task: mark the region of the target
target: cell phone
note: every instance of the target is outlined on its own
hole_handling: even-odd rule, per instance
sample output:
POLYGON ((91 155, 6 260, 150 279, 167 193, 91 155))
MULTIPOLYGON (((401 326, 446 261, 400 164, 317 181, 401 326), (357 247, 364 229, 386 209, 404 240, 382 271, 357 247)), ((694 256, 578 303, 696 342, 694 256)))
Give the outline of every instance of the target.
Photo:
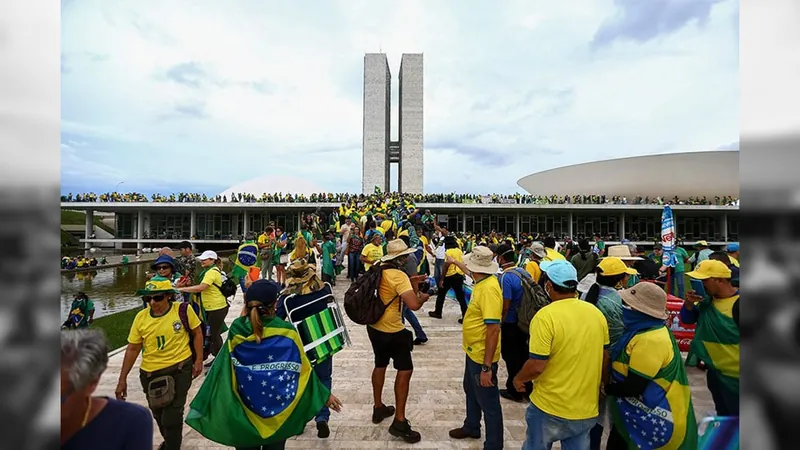
POLYGON ((706 293, 703 284, 702 280, 692 279, 690 281, 692 289, 696 294, 702 297, 706 297, 706 293))

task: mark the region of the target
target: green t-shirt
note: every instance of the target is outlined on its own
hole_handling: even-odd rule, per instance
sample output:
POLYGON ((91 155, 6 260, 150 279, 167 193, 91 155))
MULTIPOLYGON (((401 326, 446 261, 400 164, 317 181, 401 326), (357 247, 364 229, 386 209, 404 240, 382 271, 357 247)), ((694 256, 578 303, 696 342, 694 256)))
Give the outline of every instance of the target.
POLYGON ((82 320, 77 324, 76 328, 84 328, 88 327, 88 321, 90 314, 94 309, 94 305, 92 301, 88 299, 84 300, 73 300, 71 307, 70 314, 82 314, 82 320))
POLYGON ((674 270, 674 272, 685 272, 685 267, 684 260, 689 258, 688 252, 681 247, 677 247, 675 251, 675 255, 677 260, 674 270))

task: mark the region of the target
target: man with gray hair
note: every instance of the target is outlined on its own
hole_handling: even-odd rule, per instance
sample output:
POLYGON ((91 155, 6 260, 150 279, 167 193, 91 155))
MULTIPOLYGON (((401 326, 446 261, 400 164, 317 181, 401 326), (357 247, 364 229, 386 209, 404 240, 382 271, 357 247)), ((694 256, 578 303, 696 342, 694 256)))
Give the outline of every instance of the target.
POLYGON ((60 441, 62 450, 126 449, 133 450, 150 450, 153 446, 153 420, 149 411, 138 405, 105 397, 92 397, 108 364, 108 343, 102 331, 86 329, 62 331, 61 340, 60 387, 61 395, 61 436, 60 441))

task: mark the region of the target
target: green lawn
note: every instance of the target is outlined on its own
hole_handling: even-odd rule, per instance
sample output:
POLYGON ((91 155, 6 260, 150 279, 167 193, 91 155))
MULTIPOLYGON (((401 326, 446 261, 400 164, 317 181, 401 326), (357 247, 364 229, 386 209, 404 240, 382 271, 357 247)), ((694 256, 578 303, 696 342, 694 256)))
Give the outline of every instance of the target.
POLYGON ((108 338, 110 349, 114 350, 127 345, 127 339, 131 325, 136 315, 141 309, 135 308, 130 310, 124 311, 96 319, 90 326, 90 328, 103 330, 108 338))
MULTIPOLYGON (((61 210, 61 225, 85 225, 85 213, 81 211, 75 211, 61 210)), ((102 222, 101 218, 97 217, 94 217, 94 224, 98 227, 115 236, 115 230, 102 222)))

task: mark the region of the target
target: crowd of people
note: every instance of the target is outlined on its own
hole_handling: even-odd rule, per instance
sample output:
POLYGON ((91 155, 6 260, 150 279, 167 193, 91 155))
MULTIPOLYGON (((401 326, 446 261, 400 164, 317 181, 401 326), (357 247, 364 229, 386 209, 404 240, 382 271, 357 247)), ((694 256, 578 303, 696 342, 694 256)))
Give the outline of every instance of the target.
MULTIPOLYGON (((697 325, 686 364, 704 368, 718 416, 738 417, 738 243, 716 251, 699 241, 691 255, 680 246, 675 253, 681 267, 665 268, 661 245, 646 253, 630 242, 608 246, 600 235, 560 244, 553 236, 522 236, 519 240, 501 233, 452 233, 428 210, 419 210, 409 198, 393 194, 345 201, 327 224, 314 214, 304 217, 300 232, 290 233, 270 222, 261 233, 247 233, 233 258, 234 269, 226 275, 215 252, 207 250, 195 259, 190 241, 180 244, 177 258, 170 249, 163 249, 144 288, 137 292, 145 304, 132 325, 116 391, 117 400, 126 400, 128 376, 141 353, 139 380, 167 450, 181 448, 184 409, 192 381, 205 370, 206 374, 185 422, 213 441, 238 448, 282 449, 287 438, 302 433, 306 422, 314 418, 319 439, 330 436, 330 409, 341 410, 342 402, 331 393, 334 355, 344 344, 343 338, 327 340, 337 322, 328 308, 337 276, 346 269, 350 284, 344 303, 362 302, 354 322, 365 324, 374 355, 372 423, 392 418, 387 433, 410 444, 423 439, 407 420, 408 396, 413 369, 412 348, 430 340, 415 315, 432 296, 436 300, 428 315, 442 321, 444 303, 450 292, 459 304, 464 358, 465 421, 448 434, 455 440, 484 438, 484 449, 504 448, 503 399, 527 404, 525 449, 546 449, 559 440, 563 449, 600 449, 607 416, 611 425, 604 448, 697 448, 698 435, 685 363, 667 323, 667 290, 685 301, 679 317, 683 323, 697 325), (229 280, 245 293, 241 315, 228 328, 223 321, 229 310, 227 284, 229 280), (384 401, 382 389, 390 362, 396 370, 393 406, 384 401), (509 377, 498 381, 498 363, 503 359, 509 377), (683 273, 702 285, 684 289, 683 273), (373 302, 380 304, 377 315, 364 319, 373 302)), ((121 412, 118 401, 92 399, 91 394, 104 367, 99 357, 97 370, 79 379, 72 374, 74 399, 62 400, 62 417, 74 431, 83 413, 83 427, 61 439, 69 449, 84 443, 87 418, 98 417, 103 408, 121 412)), ((141 412, 131 407, 126 414, 133 416, 141 412)))
MULTIPOLYGON (((680 198, 676 196, 670 199, 662 197, 639 196, 629 199, 625 196, 613 195, 551 195, 547 196, 522 194, 450 194, 399 194, 403 199, 417 203, 461 204, 466 203, 558 204, 565 205, 571 204, 658 205, 702 205, 739 206, 739 199, 730 196, 696 197, 680 198)), ((105 202, 204 203, 208 202, 225 203, 231 202, 240 203, 343 203, 368 201, 373 195, 341 193, 314 193, 310 195, 285 193, 264 193, 259 196, 248 193, 237 193, 215 196, 198 193, 189 193, 153 194, 149 197, 140 193, 126 193, 111 192, 99 194, 91 193, 61 195, 61 202, 105 202)))

